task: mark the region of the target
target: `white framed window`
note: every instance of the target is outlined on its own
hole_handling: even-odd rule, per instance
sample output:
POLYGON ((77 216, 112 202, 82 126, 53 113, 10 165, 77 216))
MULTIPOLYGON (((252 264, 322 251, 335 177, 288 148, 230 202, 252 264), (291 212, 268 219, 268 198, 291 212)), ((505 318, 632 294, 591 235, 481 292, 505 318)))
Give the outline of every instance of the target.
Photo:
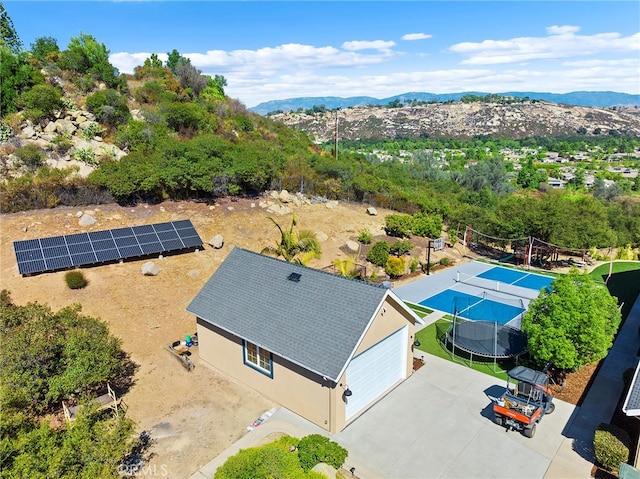
POLYGON ((249 366, 270 377, 273 377, 273 365, 271 352, 259 347, 253 343, 245 340, 243 342, 244 358, 244 363, 249 366))

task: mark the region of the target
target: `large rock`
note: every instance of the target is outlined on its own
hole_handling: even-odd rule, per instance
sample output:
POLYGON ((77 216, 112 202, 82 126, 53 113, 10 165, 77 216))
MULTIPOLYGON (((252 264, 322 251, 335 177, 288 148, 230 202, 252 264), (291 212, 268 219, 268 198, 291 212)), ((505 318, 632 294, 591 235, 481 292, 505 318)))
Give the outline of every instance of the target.
POLYGON ((36 134, 35 128, 33 126, 29 125, 24 128, 21 131, 19 135, 20 137, 25 139, 29 139, 33 138, 36 134))
POLYGON ((71 120, 65 119, 60 119, 55 122, 56 127, 56 131, 61 134, 66 133, 72 135, 76 132, 77 128, 75 124, 71 120))
POLYGON ((292 212, 292 210, 289 206, 281 204, 272 204, 265 209, 268 213, 280 216, 288 214, 292 212))
POLYGON ((82 226, 90 226, 94 225, 97 221, 94 217, 86 213, 81 216, 79 220, 79 224, 82 226))
POLYGON ((222 248, 224 244, 224 240, 222 235, 218 234, 209 242, 210 245, 216 249, 218 249, 222 248))
POLYGON ((279 200, 283 203, 288 203, 291 201, 291 197, 288 191, 283 189, 279 194, 278 196, 279 200))
POLYGON ((337 207, 338 203, 338 201, 336 200, 331 200, 333 201, 329 201, 324 205, 329 209, 333 209, 337 207))
POLYGON ((346 245, 346 248, 353 252, 358 252, 360 247, 358 242, 352 240, 348 240, 345 245, 346 245))
POLYGON ((48 133, 55 133, 56 129, 56 127, 55 122, 51 121, 49 121, 49 122, 44 129, 45 132, 48 133))
MULTIPOLYGON (((324 463, 317 463, 311 470, 318 473, 328 478, 332 479, 338 477, 337 470, 328 464, 324 463)), ((343 475, 339 477, 344 477, 343 475)))
POLYGON ((377 216, 377 212, 376 208, 372 207, 368 207, 367 210, 366 210, 369 215, 373 216, 377 216))
POLYGON ((159 269, 157 265, 153 262, 152 261, 148 261, 143 264, 141 270, 143 275, 148 276, 155 276, 159 274, 159 269))

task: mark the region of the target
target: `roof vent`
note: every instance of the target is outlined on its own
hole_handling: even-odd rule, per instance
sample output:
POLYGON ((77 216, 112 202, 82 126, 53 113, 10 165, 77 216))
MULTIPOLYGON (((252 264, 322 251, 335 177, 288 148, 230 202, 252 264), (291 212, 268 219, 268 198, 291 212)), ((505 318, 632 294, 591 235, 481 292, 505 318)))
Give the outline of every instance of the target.
POLYGON ((302 274, 296 273, 290 273, 290 274, 287 279, 291 281, 298 282, 300 281, 301 275, 302 274))

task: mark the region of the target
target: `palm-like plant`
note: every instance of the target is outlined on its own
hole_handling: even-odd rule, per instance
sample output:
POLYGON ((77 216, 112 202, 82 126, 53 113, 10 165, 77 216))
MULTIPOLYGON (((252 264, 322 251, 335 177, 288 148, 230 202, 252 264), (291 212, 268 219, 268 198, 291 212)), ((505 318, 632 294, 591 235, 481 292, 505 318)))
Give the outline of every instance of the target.
POLYGON ((338 273, 342 276, 350 278, 356 278, 361 275, 359 269, 358 271, 357 256, 355 255, 351 255, 343 259, 337 258, 332 261, 332 263, 337 269, 338 273))
POLYGON ((280 241, 276 243, 275 247, 269 246, 265 247, 261 253, 278 257, 283 257, 286 261, 306 265, 311 259, 320 257, 322 252, 316 233, 309 230, 301 230, 297 234, 294 228, 297 224, 296 219, 294 214, 289 230, 284 230, 273 218, 268 217, 278 229, 280 233, 280 241))

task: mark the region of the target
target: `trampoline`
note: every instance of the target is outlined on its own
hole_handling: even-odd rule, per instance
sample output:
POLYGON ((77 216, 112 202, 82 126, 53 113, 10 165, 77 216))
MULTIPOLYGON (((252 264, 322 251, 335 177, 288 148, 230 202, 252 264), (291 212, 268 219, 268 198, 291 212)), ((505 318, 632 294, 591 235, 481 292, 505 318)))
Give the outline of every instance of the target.
POLYGON ((497 359, 516 358, 527 351, 527 336, 520 330, 510 326, 489 321, 468 321, 458 318, 454 318, 454 322, 447 331, 445 338, 445 347, 451 346, 452 356, 457 348, 469 354, 471 363, 474 355, 479 357, 490 358, 494 359, 494 370, 497 359))

